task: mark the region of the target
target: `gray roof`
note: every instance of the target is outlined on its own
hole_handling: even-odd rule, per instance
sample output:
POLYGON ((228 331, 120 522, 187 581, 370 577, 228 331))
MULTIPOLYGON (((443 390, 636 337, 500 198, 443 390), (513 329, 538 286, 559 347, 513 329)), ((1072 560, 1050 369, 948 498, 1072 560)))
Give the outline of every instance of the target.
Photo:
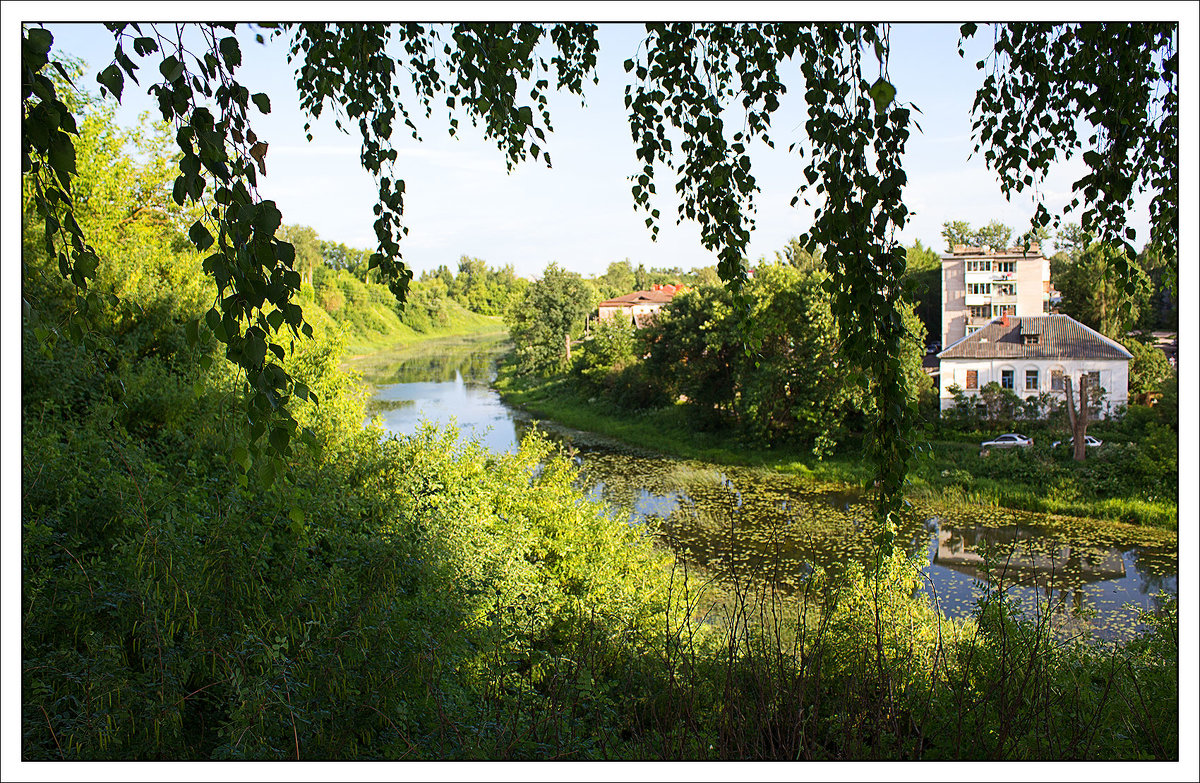
POLYGON ((1056 358, 1079 359, 1128 360, 1133 356, 1119 344, 1066 315, 1057 314, 1029 317, 1008 317, 1007 324, 999 317, 972 334, 961 339, 938 354, 939 359, 1051 359, 1056 358), (1024 334, 1038 334, 1038 344, 1025 344, 1024 334))

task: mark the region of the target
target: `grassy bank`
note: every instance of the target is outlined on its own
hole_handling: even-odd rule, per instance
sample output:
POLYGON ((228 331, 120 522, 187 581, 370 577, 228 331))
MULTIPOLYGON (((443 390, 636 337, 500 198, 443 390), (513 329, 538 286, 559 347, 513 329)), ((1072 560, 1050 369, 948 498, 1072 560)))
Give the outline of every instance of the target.
POLYGON ((311 292, 301 300, 306 319, 312 324, 335 325, 345 328, 347 333, 347 357, 374 352, 386 348, 403 346, 433 339, 505 332, 503 319, 476 313, 451 300, 444 299, 439 302, 436 318, 414 317, 425 313, 410 313, 406 319, 397 312, 395 300, 383 286, 361 284, 351 278, 348 285, 358 285, 354 290, 364 292, 358 297, 331 301, 329 297, 311 292), (331 304, 338 304, 330 310, 331 304))
MULTIPOLYGON (((924 431, 920 451, 910 468, 908 493, 918 497, 1125 522, 1173 530, 1178 529, 1178 503, 1171 485, 1177 481, 1176 458, 1126 444, 1112 444, 1080 466, 1073 462, 1066 448, 1051 450, 1049 437, 1035 438, 1035 447, 980 456, 980 433, 952 434, 924 431), (1151 476, 1155 480, 1133 487, 1136 476, 1151 476)), ((728 431, 699 430, 684 404, 632 412, 615 406, 566 375, 547 378, 520 377, 503 367, 495 385, 506 403, 519 407, 536 417, 549 419, 576 429, 602 434, 628 443, 678 457, 722 464, 765 468, 813 479, 860 485, 869 480, 872 466, 863 459, 861 441, 844 442, 834 453, 820 459, 802 448, 766 448, 745 441, 728 431)), ((1102 424, 1093 430, 1106 436, 1102 424)))

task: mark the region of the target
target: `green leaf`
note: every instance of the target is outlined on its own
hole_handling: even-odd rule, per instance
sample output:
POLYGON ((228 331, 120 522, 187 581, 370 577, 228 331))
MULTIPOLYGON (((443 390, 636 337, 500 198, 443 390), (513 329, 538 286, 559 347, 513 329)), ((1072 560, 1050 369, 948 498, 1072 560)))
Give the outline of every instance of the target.
POLYGON ((213 244, 214 238, 201 221, 197 220, 191 227, 189 231, 189 237, 200 251, 204 251, 213 244))
POLYGON ((262 114, 269 114, 271 110, 269 96, 264 93, 255 93, 251 99, 262 114))
POLYGON ((26 36, 30 49, 37 54, 41 55, 45 55, 50 51, 53 40, 53 36, 49 31, 42 28, 35 28, 27 31, 26 36))
POLYGON ((218 46, 222 57, 225 62, 227 68, 231 69, 235 68, 241 64, 241 55, 240 48, 236 39, 233 36, 224 38, 219 42, 218 46))
POLYGON ((895 88, 891 83, 880 77, 872 86, 868 92, 873 101, 877 112, 883 112, 891 103, 894 99, 896 94, 895 88))
POLYGON ((184 65, 179 59, 172 55, 165 58, 162 62, 159 67, 160 72, 167 81, 172 83, 178 81, 182 75, 184 70, 184 65))
POLYGON ((259 471, 259 477, 265 488, 270 488, 273 484, 276 477, 277 469, 277 461, 273 459, 266 459, 261 465, 259 471))
POLYGON ((123 74, 115 64, 111 64, 97 75, 97 81, 111 94, 119 101, 122 95, 124 79, 123 74))
POLYGON ((284 428, 280 427, 276 427, 271 430, 269 437, 269 442, 271 446, 281 453, 285 452, 290 440, 290 433, 284 428))

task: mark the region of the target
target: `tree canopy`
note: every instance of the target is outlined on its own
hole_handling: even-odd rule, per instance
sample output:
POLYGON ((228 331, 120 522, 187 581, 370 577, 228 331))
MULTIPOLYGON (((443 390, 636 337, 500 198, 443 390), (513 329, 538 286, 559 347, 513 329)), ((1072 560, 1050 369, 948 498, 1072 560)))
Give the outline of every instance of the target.
MULTIPOLYGON (((812 229, 798 243, 823 254, 834 315, 846 326, 844 348, 875 382, 877 411, 872 453, 877 464, 878 510, 882 520, 900 508, 914 411, 904 393, 901 355, 906 333, 900 305, 906 252, 893 238, 908 222, 902 157, 915 113, 889 75, 890 25, 847 23, 652 23, 636 56, 625 62, 631 135, 644 168, 633 177, 632 198, 656 232, 655 172, 669 167, 680 198, 678 218, 699 224, 702 244, 719 256, 718 272, 736 295, 743 284, 757 191, 749 149, 750 142, 776 143, 771 121, 785 91, 783 69, 800 67, 808 120, 790 146, 807 164, 795 198, 816 207, 812 229)), ((114 23, 115 58, 95 78, 118 100, 129 83, 143 80, 175 134, 179 166, 171 197, 201 210, 188 232, 219 292, 203 321, 244 376, 251 440, 268 460, 286 457, 299 431, 286 403, 311 394, 281 367, 286 334, 309 331, 294 297, 302 284, 295 247, 276 235, 284 219, 275 204, 256 195, 258 178, 266 173, 267 145, 253 133, 254 117, 271 110, 271 96, 251 93, 237 80, 242 56, 233 24, 142 25, 114 23)), ((285 38, 302 108, 313 119, 328 110, 361 136, 360 162, 379 185, 372 266, 401 301, 412 277, 401 258, 405 186, 393 172, 398 131, 420 140, 411 113, 446 109, 452 135, 463 115, 497 145, 510 167, 531 157, 550 165, 548 97, 553 88, 579 96, 596 74, 597 27, 589 24, 303 24, 262 25, 260 36, 285 38)), ((1088 172, 1075 186, 1082 227, 1101 241, 1129 249, 1117 259, 1134 258, 1124 217, 1138 191, 1151 190, 1152 238, 1169 256, 1176 251, 1178 199, 1178 64, 1174 24, 1006 24, 995 26, 992 53, 977 65, 986 74, 973 107, 977 148, 1009 194, 1035 188, 1054 160, 1080 154, 1088 172)), ((74 217, 76 116, 50 73, 68 74, 51 56, 51 32, 32 25, 22 35, 23 165, 49 253, 82 295, 98 265, 95 251, 74 217)), ((1136 285, 1128 262, 1118 260, 1113 273, 1130 288, 1136 285)), ((1046 228, 1053 218, 1039 200, 1036 223, 1046 228)), ((965 24, 963 38, 978 34, 977 25, 965 24)))

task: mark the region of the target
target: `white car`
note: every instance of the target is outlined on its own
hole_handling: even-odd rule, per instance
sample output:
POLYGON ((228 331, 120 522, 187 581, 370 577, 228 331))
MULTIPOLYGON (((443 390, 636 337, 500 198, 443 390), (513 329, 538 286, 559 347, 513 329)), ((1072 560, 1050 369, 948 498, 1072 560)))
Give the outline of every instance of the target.
POLYGON ((1007 433, 999 436, 992 440, 981 443, 981 448, 994 448, 1025 447, 1033 445, 1033 439, 1020 434, 1012 433, 1007 433))
MULTIPOLYGON (((1104 442, 1090 435, 1085 435, 1085 447, 1100 447, 1104 442)), ((1064 441, 1057 441, 1052 444, 1052 448, 1057 448, 1064 441)), ((1073 446, 1073 437, 1066 442, 1073 446)))

